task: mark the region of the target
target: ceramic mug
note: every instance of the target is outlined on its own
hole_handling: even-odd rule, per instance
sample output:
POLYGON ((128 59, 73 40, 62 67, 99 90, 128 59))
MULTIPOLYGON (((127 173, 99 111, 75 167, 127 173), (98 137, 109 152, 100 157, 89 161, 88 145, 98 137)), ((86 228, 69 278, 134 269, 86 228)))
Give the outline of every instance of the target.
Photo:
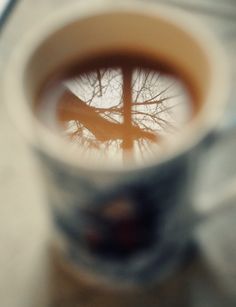
POLYGON ((199 214, 193 206, 192 194, 196 167, 199 158, 209 145, 209 141, 214 139, 217 124, 227 102, 229 81, 227 68, 222 51, 215 39, 196 21, 175 9, 159 5, 139 2, 125 3, 116 3, 107 1, 81 2, 56 10, 39 28, 33 30, 20 44, 10 59, 5 79, 5 99, 10 114, 17 126, 26 137, 38 158, 45 179, 55 233, 54 242, 68 266, 77 274, 82 273, 92 280, 118 286, 139 285, 160 281, 165 278, 177 268, 182 260, 193 230, 199 220, 199 214), (33 108, 38 91, 49 75, 67 65, 72 64, 77 60, 104 48, 117 48, 129 46, 134 49, 143 46, 155 56, 157 60, 168 64, 183 72, 195 89, 201 105, 200 110, 172 147, 168 150, 155 156, 141 166, 129 165, 122 169, 114 163, 89 161, 70 151, 69 146, 65 140, 52 133, 35 117, 33 108), (128 208, 127 213, 120 218, 113 215, 107 215, 105 211, 115 205, 128 208), (97 236, 96 241, 88 234, 92 232, 97 236), (129 237, 129 245, 127 249, 127 237, 129 237))

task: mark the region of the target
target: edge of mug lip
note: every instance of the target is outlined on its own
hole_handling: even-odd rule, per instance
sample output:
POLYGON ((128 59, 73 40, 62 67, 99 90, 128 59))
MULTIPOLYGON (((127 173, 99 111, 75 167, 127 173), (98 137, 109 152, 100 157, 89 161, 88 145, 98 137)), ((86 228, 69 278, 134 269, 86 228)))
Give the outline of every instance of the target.
POLYGON ((121 173, 151 168, 155 165, 159 165, 185 153, 196 146, 210 133, 217 127, 217 121, 223 114, 223 110, 229 98, 230 88, 230 69, 229 64, 226 58, 226 53, 223 48, 212 33, 207 27, 203 27, 199 20, 188 13, 182 11, 178 8, 157 3, 146 3, 141 0, 135 2, 131 1, 115 3, 108 0, 97 0, 89 3, 94 7, 88 7, 88 2, 84 1, 61 7, 47 17, 43 25, 39 23, 24 37, 22 42, 16 46, 17 52, 15 52, 9 57, 6 69, 3 92, 4 92, 4 102, 12 121, 29 143, 40 152, 44 152, 50 157, 62 163, 70 166, 88 171, 99 172, 103 171, 121 173), (70 152, 64 147, 68 142, 50 132, 46 127, 35 118, 31 111, 23 101, 27 99, 24 95, 23 82, 19 84, 19 77, 23 77, 25 65, 38 46, 44 41, 43 34, 48 33, 46 37, 69 23, 74 21, 79 16, 83 18, 104 13, 112 12, 120 10, 154 15, 157 8, 161 13, 157 15, 180 28, 186 33, 192 35, 205 54, 208 53, 208 59, 211 63, 210 66, 212 70, 210 88, 207 94, 204 107, 194 121, 194 125, 190 123, 192 129, 186 129, 185 134, 188 138, 188 141, 181 142, 177 146, 169 148, 168 152, 157 153, 157 158, 150 157, 149 161, 136 165, 133 163, 124 167, 116 164, 116 161, 107 161, 104 157, 99 164, 95 163, 91 163, 91 159, 79 157, 77 152, 70 152), (35 136, 32 126, 36 126, 38 131, 48 137, 47 145, 38 142, 35 136), (56 147, 64 152, 56 150, 52 146, 48 146, 51 140, 57 142, 56 147), (210 48, 205 47, 203 49, 204 41, 210 48), (169 18, 174 15, 174 22, 169 18), (207 120, 204 118, 209 111, 207 120), (205 125, 198 125, 202 122, 205 125), (21 119, 25 115, 25 120, 21 119), (17 99, 20 102, 16 104, 17 99), (22 114, 24 110, 26 113, 22 114))

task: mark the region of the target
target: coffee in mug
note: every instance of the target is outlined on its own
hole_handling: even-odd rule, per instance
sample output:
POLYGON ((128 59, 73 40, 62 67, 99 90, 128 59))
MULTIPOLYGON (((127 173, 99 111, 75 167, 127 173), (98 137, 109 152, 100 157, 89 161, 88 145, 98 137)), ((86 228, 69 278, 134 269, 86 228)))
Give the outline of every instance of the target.
POLYGON ((111 160, 122 166, 128 163, 143 164, 151 156, 158 155, 158 151, 171 145, 172 138, 181 138, 181 132, 196 115, 199 109, 199 103, 196 98, 191 82, 182 75, 181 71, 176 71, 163 62, 159 62, 147 52, 131 49, 108 51, 78 60, 71 64, 63 71, 56 72, 41 87, 35 108, 35 115, 50 129, 73 144, 73 150, 81 149, 83 155, 89 159, 98 159, 102 157, 111 160))

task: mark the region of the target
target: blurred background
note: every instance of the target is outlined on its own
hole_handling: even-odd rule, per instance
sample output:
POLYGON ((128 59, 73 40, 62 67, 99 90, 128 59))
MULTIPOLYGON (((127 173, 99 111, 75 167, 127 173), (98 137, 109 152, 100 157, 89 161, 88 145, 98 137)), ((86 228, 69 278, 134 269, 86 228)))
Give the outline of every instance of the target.
MULTIPOLYGON (((41 183, 38 169, 33 156, 23 140, 9 120, 1 97, 0 100, 0 147, 1 151, 0 168, 0 306, 22 307, 37 306, 97 306, 86 302, 91 293, 87 293, 81 298, 77 298, 77 289, 73 281, 58 270, 54 275, 54 280, 49 275, 51 266, 47 253, 47 247, 50 230, 47 211, 47 204, 41 183)), ((163 299, 159 306, 190 306, 199 307, 236 306, 236 209, 223 212, 221 216, 214 217, 196 230, 195 239, 198 252, 186 266, 161 287, 163 299), (174 297, 178 291, 180 298, 174 297)), ((219 127, 230 124, 236 117, 235 85, 236 71, 236 0, 152 0, 153 2, 160 2, 178 7, 198 19, 215 33, 226 51, 232 71, 232 95, 219 127)), ((81 0, 17 0, 0 19, 0 96, 5 67, 10 53, 15 49, 25 32, 36 24, 40 24, 55 9, 59 6, 65 6, 72 2, 81 0)), ((236 171, 236 137, 235 142, 231 142, 224 148, 214 148, 202 157, 202 165, 198 175, 198 191, 214 191, 233 178, 236 171)), ((3 12, 4 6, 8 1, 0 0, 0 13, 3 12)), ((156 306, 155 301, 150 301, 149 306, 156 306)), ((146 1, 146 6, 151 1, 146 1)))

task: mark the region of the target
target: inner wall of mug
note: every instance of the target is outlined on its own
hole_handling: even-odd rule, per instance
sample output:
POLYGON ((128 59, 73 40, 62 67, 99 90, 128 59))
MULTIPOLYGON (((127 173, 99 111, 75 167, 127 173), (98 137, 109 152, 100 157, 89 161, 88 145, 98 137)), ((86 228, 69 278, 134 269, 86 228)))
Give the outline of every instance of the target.
POLYGON ((26 88, 31 102, 34 102, 40 89, 49 76, 60 71, 66 70, 77 62, 95 55, 119 50, 134 52, 140 51, 158 62, 163 63, 179 73, 191 88, 195 99, 201 104, 204 102, 204 98, 209 87, 210 70, 207 58, 203 51, 189 34, 180 29, 173 24, 166 21, 157 16, 148 16, 135 13, 129 13, 119 12, 117 13, 109 13, 91 17, 76 21, 66 26, 49 36, 36 51, 28 63, 25 75, 26 88))
MULTIPOLYGON (((121 49, 134 51, 139 49, 146 54, 150 54, 153 60, 164 63, 183 75, 183 79, 188 81, 200 106, 200 110, 191 122, 192 127, 195 121, 196 123, 194 129, 186 129, 190 143, 200 139, 196 135, 197 130, 202 123, 197 119, 207 110, 204 110, 205 104, 209 102, 209 90, 212 90, 212 75, 211 66, 209 62, 209 55, 206 50, 193 35, 182 27, 178 27, 174 21, 154 14, 143 14, 139 12, 131 12, 120 11, 114 12, 102 13, 76 20, 62 26, 48 34, 48 36, 33 50, 25 67, 24 76, 24 86, 26 97, 32 111, 39 92, 46 80, 55 73, 66 69, 74 63, 104 51, 120 50, 121 49)), ((44 144, 45 148, 50 147, 54 154, 57 150, 52 148, 52 138, 45 140, 51 133, 44 128, 43 124, 37 123, 37 136, 44 144)), ((185 135, 178 145, 176 150, 172 148, 172 155, 178 151, 185 150, 183 144, 187 143, 185 135)), ((68 151, 64 153, 64 160, 70 160, 70 155, 68 151)), ((66 146, 61 145, 61 150, 66 151, 66 146)), ((165 153, 165 159, 169 155, 165 153)), ((54 147, 58 146, 55 141, 54 147)), ((160 162, 161 157, 157 156, 160 162)), ((150 160, 150 165, 154 162, 150 160)), ((59 145, 57 149, 59 152, 59 145)))

